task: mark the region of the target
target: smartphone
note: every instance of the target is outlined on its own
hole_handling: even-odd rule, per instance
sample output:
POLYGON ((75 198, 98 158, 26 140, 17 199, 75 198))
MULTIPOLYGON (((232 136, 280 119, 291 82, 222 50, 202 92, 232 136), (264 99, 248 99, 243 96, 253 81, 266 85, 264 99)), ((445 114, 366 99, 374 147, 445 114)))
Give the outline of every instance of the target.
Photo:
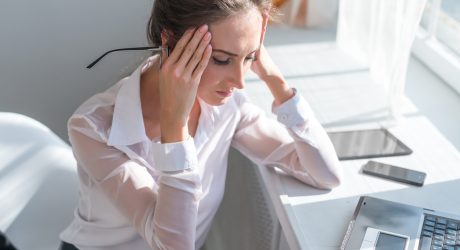
POLYGON ((423 186, 426 177, 426 173, 418 171, 408 169, 383 163, 374 161, 369 161, 362 167, 363 173, 388 179, 409 184, 419 186, 423 186))

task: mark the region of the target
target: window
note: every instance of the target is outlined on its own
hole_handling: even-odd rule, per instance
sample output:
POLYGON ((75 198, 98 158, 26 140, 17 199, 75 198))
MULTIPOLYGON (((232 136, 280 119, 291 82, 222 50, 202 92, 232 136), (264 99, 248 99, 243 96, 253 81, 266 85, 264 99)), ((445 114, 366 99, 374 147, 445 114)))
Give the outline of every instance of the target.
POLYGON ((444 44, 450 49, 458 55, 460 55, 460 1, 456 0, 431 0, 427 2, 427 3, 423 17, 421 23, 423 28, 424 28, 428 31, 428 35, 436 37, 439 40, 444 44))
POLYGON ((414 54, 437 74, 445 81, 460 93, 460 81, 457 76, 460 75, 460 0, 428 0, 422 18, 419 33, 414 43, 413 50, 414 54))

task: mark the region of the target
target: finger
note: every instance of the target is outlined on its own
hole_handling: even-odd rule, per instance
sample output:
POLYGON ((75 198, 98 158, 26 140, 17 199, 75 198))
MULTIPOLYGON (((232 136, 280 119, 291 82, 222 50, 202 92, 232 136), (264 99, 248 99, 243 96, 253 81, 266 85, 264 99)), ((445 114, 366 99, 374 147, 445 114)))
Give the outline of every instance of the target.
POLYGON ((188 75, 192 75, 193 72, 197 66, 200 62, 203 56, 203 54, 207 46, 210 42, 211 38, 211 34, 210 32, 206 32, 206 33, 201 40, 199 45, 197 49, 195 51, 192 57, 189 61, 184 70, 184 72, 188 75))
POLYGON ((263 14, 262 27, 260 42, 260 44, 263 44, 265 35, 268 22, 269 18, 268 14, 263 14))
POLYGON ((161 52, 160 57, 159 68, 161 69, 163 64, 166 62, 169 56, 168 49, 169 51, 169 47, 165 44, 167 43, 163 43, 161 47, 161 52))
POLYGON ((179 40, 174 48, 174 49, 170 55, 169 56, 170 59, 168 61, 173 64, 174 63, 176 63, 179 59, 184 49, 193 35, 195 30, 195 28, 191 28, 187 30, 179 40))
POLYGON ((192 74, 192 79, 199 83, 200 80, 202 75, 208 64, 212 52, 212 48, 211 44, 208 44, 206 47, 202 57, 199 63, 196 67, 192 74))
POLYGON ((200 42, 208 29, 208 28, 207 24, 203 25, 195 31, 193 36, 188 43, 185 48, 182 54, 177 63, 179 69, 184 69, 195 52, 200 42))

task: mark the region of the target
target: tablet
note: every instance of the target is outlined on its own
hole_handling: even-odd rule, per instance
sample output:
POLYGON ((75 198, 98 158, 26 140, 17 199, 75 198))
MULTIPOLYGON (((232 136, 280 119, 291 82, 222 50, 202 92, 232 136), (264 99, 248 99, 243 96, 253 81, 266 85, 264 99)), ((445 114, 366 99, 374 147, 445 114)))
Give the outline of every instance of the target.
POLYGON ((394 156, 407 155, 412 153, 412 150, 398 139, 385 128, 378 129, 360 130, 349 131, 329 132, 328 134, 333 144, 339 159, 340 160, 345 160, 369 158, 394 156))

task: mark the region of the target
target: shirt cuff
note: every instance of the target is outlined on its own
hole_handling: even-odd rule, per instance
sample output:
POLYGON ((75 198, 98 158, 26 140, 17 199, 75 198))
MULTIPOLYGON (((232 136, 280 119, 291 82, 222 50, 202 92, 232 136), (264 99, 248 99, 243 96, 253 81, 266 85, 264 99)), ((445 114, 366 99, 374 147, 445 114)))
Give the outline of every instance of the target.
POLYGON ((184 141, 172 143, 167 143, 153 142, 152 148, 155 165, 154 168, 158 170, 163 172, 167 172, 182 171, 188 169, 194 169, 198 164, 197 156, 193 138, 190 138, 184 141))
POLYGON ((273 103, 272 108, 272 112, 277 116, 277 120, 281 123, 285 125, 286 127, 291 128, 304 124, 314 115, 311 109, 308 104, 303 97, 299 94, 295 88, 293 88, 295 95, 288 100, 281 104, 277 106, 273 103))

